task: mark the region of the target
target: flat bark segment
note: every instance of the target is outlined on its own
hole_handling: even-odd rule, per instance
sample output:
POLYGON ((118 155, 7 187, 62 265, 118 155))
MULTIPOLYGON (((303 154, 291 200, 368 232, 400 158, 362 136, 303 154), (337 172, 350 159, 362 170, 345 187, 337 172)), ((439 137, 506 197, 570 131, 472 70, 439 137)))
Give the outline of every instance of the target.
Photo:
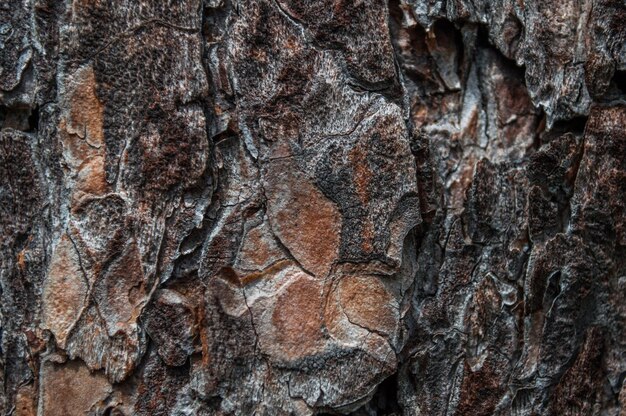
POLYGON ((304 0, 7 0, 0 9, 0 415, 441 415, 622 415, 626 413, 626 6, 622 0, 394 0, 390 1, 304 0))

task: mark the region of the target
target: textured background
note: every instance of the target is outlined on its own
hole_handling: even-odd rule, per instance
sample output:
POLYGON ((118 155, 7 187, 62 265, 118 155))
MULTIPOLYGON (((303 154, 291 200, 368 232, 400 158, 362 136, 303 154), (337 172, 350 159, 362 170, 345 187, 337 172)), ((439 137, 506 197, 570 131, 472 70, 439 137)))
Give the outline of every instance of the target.
POLYGON ((626 415, 626 2, 620 0, 357 0, 5 0, 0 3, 0 415, 309 415, 313 414, 396 415, 626 415))

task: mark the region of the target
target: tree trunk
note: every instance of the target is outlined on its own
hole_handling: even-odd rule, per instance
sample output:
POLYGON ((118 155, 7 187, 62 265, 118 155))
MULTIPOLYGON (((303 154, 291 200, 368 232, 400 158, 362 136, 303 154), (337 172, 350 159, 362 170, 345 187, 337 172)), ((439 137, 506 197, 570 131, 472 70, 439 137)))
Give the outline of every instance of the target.
POLYGON ((391 0, 390 4, 369 0, 5 0, 0 6, 0 282, 1 286, 0 415, 301 415, 324 414, 385 415, 626 415, 626 3, 620 0, 391 0))

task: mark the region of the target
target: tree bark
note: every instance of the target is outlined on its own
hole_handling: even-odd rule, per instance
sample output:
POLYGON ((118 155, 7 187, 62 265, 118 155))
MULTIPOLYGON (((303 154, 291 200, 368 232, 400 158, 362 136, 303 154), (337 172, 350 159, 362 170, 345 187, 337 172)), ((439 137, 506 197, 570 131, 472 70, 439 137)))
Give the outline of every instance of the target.
POLYGON ((324 414, 385 415, 626 415, 626 4, 620 0, 353 0, 7 0, 0 5, 0 313, 0 415, 301 415, 324 414))

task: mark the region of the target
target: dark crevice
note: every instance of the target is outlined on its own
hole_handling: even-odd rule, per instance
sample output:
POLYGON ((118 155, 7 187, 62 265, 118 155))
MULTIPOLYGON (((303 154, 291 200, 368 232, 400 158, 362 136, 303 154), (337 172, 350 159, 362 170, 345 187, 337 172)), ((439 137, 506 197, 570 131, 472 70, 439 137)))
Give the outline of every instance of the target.
POLYGON ((352 416, 385 416, 400 415, 403 413, 399 403, 398 402, 398 377, 396 372, 380 383, 371 399, 364 405, 349 415, 352 416))
MULTIPOLYGON (((398 377, 397 372, 382 381, 378 386, 371 399, 357 409, 347 414, 349 416, 391 416, 404 414, 398 400, 398 377)), ((325 411, 317 414, 319 416, 332 416, 346 413, 332 413, 325 411)))
POLYGON ((626 71, 615 71, 612 81, 612 82, 617 88, 623 96, 626 96, 626 71))
POLYGON ((35 108, 31 110, 28 120, 29 131, 33 132, 38 130, 39 122, 39 107, 35 107, 35 108))
POLYGON ((555 138, 567 133, 572 133, 576 135, 583 135, 588 118, 587 116, 580 116, 567 120, 559 120, 554 122, 550 130, 546 132, 546 137, 542 137, 542 142, 549 141, 550 141, 550 138, 555 138))
POLYGON ((26 107, 11 107, 0 105, 0 129, 10 128, 16 130, 28 133, 33 133, 38 130, 39 120, 39 107, 30 108, 26 107))

